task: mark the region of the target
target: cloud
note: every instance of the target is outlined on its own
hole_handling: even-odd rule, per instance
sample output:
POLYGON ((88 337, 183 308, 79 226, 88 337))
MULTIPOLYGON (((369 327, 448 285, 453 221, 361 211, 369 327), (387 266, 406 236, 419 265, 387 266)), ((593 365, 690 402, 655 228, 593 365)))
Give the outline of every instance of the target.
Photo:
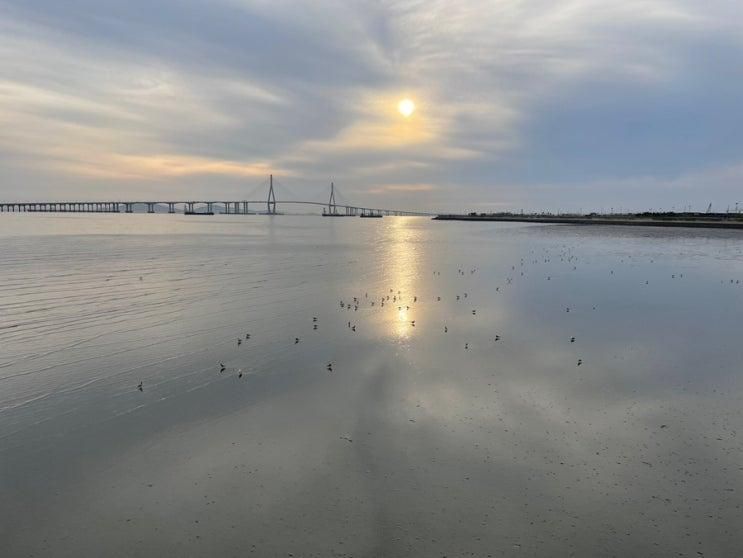
POLYGON ((429 192, 438 188, 436 185, 422 183, 424 184, 386 184, 370 189, 369 192, 373 194, 385 194, 391 192, 429 192))
MULTIPOLYGON (((521 0, 417 0, 344 2, 328 0, 302 4, 280 1, 70 0, 10 0, 0 5, 0 170, 6 178, 0 186, 0 197, 14 199, 22 182, 25 195, 84 198, 125 179, 131 189, 163 188, 189 195, 200 177, 208 176, 211 192, 237 193, 240 183, 270 171, 286 176, 296 192, 336 178, 363 203, 365 196, 379 197, 380 184, 431 184, 435 190, 409 192, 400 203, 455 209, 459 199, 482 205, 554 203, 550 192, 561 188, 570 203, 597 206, 607 201, 607 189, 589 186, 608 182, 640 203, 657 203, 663 183, 715 168, 733 168, 742 161, 743 117, 738 105, 743 89, 743 73, 738 62, 743 54, 743 17, 732 0, 703 6, 689 0, 521 0), (418 109, 411 120, 402 119, 394 108, 401 97, 415 98, 418 109)), ((722 187, 711 196, 733 195, 722 187)))

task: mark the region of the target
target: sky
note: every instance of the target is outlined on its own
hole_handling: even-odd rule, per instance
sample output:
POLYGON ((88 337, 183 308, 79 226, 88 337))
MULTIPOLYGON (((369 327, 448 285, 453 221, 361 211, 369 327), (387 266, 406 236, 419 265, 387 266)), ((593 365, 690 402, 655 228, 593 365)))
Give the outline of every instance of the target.
POLYGON ((722 210, 743 202, 743 13, 737 0, 337 0, 287 1, 279 0, 0 0, 0 200, 232 199, 263 198, 269 172, 277 178, 279 200, 290 195, 323 202, 333 180, 345 202, 359 205, 436 211, 577 211, 671 209, 722 210), (417 110, 407 119, 396 110, 400 99, 413 99, 417 110))

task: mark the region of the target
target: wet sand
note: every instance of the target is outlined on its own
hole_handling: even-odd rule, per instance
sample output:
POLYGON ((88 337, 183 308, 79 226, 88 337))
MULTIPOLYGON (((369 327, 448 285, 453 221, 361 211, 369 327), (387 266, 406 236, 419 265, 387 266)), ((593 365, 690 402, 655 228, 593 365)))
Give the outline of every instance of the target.
POLYGON ((188 217, 149 215, 14 215, 0 220, 3 250, 0 327, 0 531, 4 556, 670 556, 735 556, 743 542, 739 529, 743 494, 740 317, 743 313, 743 245, 735 232, 614 229, 540 225, 452 223, 445 229, 425 218, 333 219, 302 217, 212 217, 196 222, 188 217))

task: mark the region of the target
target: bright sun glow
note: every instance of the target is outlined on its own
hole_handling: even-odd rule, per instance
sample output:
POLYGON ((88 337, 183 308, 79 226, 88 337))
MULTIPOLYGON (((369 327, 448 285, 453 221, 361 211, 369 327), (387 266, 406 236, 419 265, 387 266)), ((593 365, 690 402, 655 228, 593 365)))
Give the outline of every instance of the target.
POLYGON ((411 99, 407 99, 407 98, 400 101, 398 105, 398 110, 403 116, 407 118, 412 115, 416 108, 414 103, 411 99))

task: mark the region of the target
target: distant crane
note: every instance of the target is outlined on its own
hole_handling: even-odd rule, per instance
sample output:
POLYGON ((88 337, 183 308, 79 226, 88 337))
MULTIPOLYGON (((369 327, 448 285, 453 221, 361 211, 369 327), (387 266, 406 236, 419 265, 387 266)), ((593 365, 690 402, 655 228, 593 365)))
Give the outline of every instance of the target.
POLYGON ((708 214, 712 212, 712 203, 709 203, 708 207, 707 208, 706 213, 708 214))

